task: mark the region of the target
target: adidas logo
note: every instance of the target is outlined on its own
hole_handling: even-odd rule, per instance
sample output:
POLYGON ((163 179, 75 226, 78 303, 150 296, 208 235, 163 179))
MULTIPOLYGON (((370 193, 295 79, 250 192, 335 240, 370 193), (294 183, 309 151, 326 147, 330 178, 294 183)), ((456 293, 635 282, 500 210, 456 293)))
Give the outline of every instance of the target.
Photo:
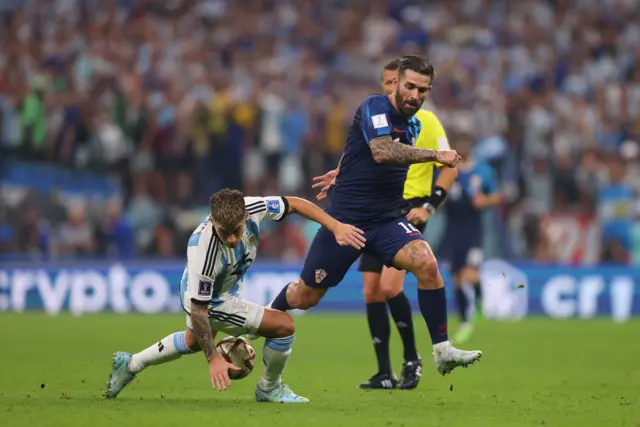
POLYGON ((382 344, 382 340, 378 339, 380 338, 374 337, 372 341, 374 345, 381 344, 382 344))
POLYGON ((400 321, 396 323, 396 326, 399 328, 404 328, 408 327, 408 324, 404 322, 400 321))
POLYGON ((159 352, 162 352, 164 349, 165 348, 162 342, 160 340, 158 343, 158 348, 159 352))
POLYGON ((381 382, 381 383, 384 388, 388 388, 389 389, 393 388, 393 384, 392 384, 391 380, 386 379, 381 382))

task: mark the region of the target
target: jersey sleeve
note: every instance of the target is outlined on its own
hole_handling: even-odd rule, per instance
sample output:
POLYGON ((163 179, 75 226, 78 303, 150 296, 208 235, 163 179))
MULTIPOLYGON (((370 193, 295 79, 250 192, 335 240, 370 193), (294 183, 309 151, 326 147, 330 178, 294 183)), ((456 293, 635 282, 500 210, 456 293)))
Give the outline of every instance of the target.
POLYGON ((383 97, 371 97, 364 102, 361 106, 361 113, 360 128, 368 144, 374 138, 386 135, 391 135, 393 131, 393 124, 391 123, 390 104, 383 97))
POLYGON ((498 179, 495 171, 492 167, 485 163, 478 166, 478 169, 475 176, 479 185, 477 185, 472 181, 471 186, 472 194, 475 195, 479 192, 488 195, 495 194, 498 190, 498 179))
POLYGON ((211 300, 214 289, 214 278, 219 268, 221 244, 219 240, 213 232, 211 225, 198 232, 198 228, 191 237, 187 250, 187 262, 188 278, 187 295, 189 299, 203 302, 207 302, 211 300))
POLYGON ((272 196, 268 197, 245 197, 245 204, 247 212, 251 217, 259 222, 265 220, 281 221, 288 215, 289 209, 289 205, 287 200, 285 197, 277 196, 272 196))

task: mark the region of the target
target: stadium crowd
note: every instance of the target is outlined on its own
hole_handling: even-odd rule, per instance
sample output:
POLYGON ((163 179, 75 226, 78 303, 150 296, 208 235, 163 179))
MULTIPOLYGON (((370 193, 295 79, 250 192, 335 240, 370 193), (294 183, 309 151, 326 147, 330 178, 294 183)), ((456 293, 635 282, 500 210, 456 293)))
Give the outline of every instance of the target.
MULTIPOLYGON (((633 0, 307 0, 173 0, 28 0, 2 2, 0 6, 0 128, 1 167, 21 161, 35 169, 45 163, 68 169, 103 174, 118 186, 118 198, 66 200, 63 187, 47 193, 26 190, 17 197, 0 182, 0 252, 100 256, 108 254, 182 256, 188 235, 207 210, 207 196, 221 187, 242 188, 247 195, 295 194, 313 198, 310 178, 336 166, 354 109, 367 95, 379 92, 381 65, 399 54, 425 54, 435 66, 437 75, 428 105, 441 120, 455 149, 456 138, 471 135, 475 140, 475 156, 495 166, 508 203, 486 219, 501 233, 488 245, 495 254, 505 257, 549 261, 640 262, 640 3, 633 0)), ((301 260, 314 229, 304 222, 284 222, 267 231, 260 250, 266 258, 301 260)))

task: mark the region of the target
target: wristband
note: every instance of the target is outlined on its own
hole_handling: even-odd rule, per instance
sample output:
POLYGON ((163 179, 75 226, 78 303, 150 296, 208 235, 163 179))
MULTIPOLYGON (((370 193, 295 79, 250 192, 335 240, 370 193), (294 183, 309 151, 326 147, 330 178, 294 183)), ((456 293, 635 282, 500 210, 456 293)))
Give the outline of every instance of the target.
POLYGON ((434 210, 435 212, 435 207, 431 204, 428 201, 421 206, 429 212, 429 214, 433 214, 434 210))
POLYGON ((445 199, 447 195, 447 190, 439 186, 435 186, 434 190, 429 198, 429 204, 431 204, 434 208, 434 209, 438 207, 445 199))

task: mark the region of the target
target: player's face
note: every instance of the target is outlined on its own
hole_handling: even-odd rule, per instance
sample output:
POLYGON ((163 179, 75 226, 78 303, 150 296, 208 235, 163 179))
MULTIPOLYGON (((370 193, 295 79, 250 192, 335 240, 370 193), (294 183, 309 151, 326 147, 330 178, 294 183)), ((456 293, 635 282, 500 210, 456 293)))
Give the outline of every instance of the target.
POLYGON ((386 95, 391 95, 395 89, 397 85, 397 70, 383 70, 382 77, 382 86, 383 90, 386 95))
POLYGON ((416 72, 411 70, 406 70, 403 75, 399 77, 397 88, 395 92, 395 98, 396 104, 399 110, 405 117, 409 117, 415 114, 421 107, 431 88, 431 77, 416 72))
POLYGON ((234 226, 223 226, 214 222, 213 224, 215 228, 216 232, 218 236, 227 247, 233 248, 237 247, 240 243, 245 230, 246 219, 239 223, 234 226))

